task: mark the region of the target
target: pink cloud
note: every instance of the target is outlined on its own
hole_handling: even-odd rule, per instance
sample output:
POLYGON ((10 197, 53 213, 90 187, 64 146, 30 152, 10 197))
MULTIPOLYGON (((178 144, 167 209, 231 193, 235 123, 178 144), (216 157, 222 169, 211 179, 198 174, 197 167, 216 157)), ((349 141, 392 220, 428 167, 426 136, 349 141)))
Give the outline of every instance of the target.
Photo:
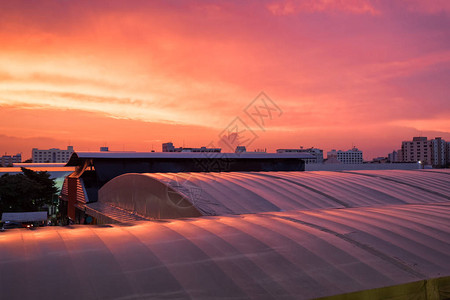
POLYGON ((450 12, 450 1, 446 0, 403 0, 404 5, 406 6, 408 10, 422 13, 433 14, 444 12, 450 12))
POLYGON ((325 12, 336 12, 334 13, 342 12, 354 14, 367 14, 376 15, 380 13, 371 3, 370 1, 364 0, 293 0, 285 0, 283 1, 276 1, 267 5, 267 7, 274 15, 286 15, 302 13, 325 12))

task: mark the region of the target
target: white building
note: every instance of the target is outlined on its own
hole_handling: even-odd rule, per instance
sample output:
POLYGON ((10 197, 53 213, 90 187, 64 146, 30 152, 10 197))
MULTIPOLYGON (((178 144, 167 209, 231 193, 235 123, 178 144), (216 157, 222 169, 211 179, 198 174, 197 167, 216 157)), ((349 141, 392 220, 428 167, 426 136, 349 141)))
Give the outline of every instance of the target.
POLYGON ((12 165, 15 163, 19 163, 22 161, 21 154, 17 154, 12 156, 10 155, 3 155, 0 159, 0 166, 5 167, 7 167, 12 165))
POLYGON ((306 164, 323 163, 323 149, 311 148, 302 149, 304 148, 300 148, 298 149, 277 149, 276 152, 279 153, 308 153, 314 156, 313 157, 313 158, 308 159, 304 159, 304 160, 306 164))
POLYGON ((341 163, 346 164, 359 164, 363 163, 363 152, 355 147, 351 149, 346 151, 338 150, 339 151, 334 150, 334 149, 327 153, 327 159, 331 161, 337 160, 341 163))
POLYGON ((57 148, 53 148, 46 150, 39 149, 35 148, 32 149, 32 159, 33 163, 66 163, 70 158, 74 151, 73 146, 69 146, 68 145, 67 150, 61 150, 57 148))

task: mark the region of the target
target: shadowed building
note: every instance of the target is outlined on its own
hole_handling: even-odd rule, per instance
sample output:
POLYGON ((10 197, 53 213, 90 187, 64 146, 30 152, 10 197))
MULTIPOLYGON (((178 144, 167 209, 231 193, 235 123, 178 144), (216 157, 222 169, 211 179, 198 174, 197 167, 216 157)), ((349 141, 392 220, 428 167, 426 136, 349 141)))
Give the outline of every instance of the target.
POLYGON ((97 202, 99 189, 110 180, 120 175, 130 173, 167 173, 190 172, 224 172, 303 171, 305 164, 303 159, 311 158, 311 155, 304 153, 291 154, 247 153, 189 153, 180 152, 176 153, 126 152, 103 152, 75 152, 66 166, 76 166, 76 171, 66 178, 61 192, 62 206, 62 211, 67 211, 67 215, 72 221, 77 223, 85 221, 85 203, 97 202))

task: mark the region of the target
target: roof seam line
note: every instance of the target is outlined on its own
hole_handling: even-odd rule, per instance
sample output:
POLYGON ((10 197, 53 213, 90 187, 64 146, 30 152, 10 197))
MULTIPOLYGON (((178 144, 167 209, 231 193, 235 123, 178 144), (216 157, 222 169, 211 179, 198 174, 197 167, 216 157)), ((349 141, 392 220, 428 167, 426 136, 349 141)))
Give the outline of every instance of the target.
POLYGON ((341 171, 344 173, 348 173, 353 174, 370 177, 375 178, 379 178, 383 180, 395 182, 400 184, 404 185, 417 189, 430 193, 437 196, 442 197, 448 200, 450 200, 450 197, 444 194, 437 192, 421 187, 420 187, 404 182, 391 178, 384 177, 379 175, 375 175, 369 174, 360 173, 352 171, 341 171))
POLYGON ((345 208, 349 208, 352 207, 348 204, 326 193, 313 188, 303 184, 297 182, 292 180, 281 177, 276 176, 267 174, 255 173, 255 175, 269 177, 286 181, 296 185, 300 186, 313 192, 319 194, 328 198, 345 207, 345 208))
POLYGON ((315 224, 285 216, 280 216, 266 213, 262 214, 268 216, 286 220, 291 222, 298 223, 323 232, 331 234, 371 254, 376 256, 381 259, 403 270, 416 277, 422 279, 427 276, 413 269, 407 265, 400 261, 379 251, 368 245, 364 244, 352 239, 345 235, 324 227, 315 224))

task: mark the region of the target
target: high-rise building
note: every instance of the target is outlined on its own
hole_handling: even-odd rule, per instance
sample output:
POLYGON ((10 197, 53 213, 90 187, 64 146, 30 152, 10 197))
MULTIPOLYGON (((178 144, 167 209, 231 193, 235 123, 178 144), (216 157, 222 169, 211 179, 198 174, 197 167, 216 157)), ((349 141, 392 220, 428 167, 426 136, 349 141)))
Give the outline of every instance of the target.
POLYGON ((67 150, 61 150, 57 148, 53 148, 45 150, 34 148, 32 150, 32 159, 33 163, 66 163, 70 158, 74 151, 73 146, 69 146, 68 145, 67 150))
POLYGON ((413 141, 402 141, 402 161, 405 162, 419 162, 419 161, 423 164, 431 164, 431 145, 427 138, 428 137, 413 137, 413 141))
POLYGON ((450 168, 450 142, 446 142, 446 154, 447 166, 449 166, 450 168))
POLYGON ((440 137, 436 137, 436 138, 431 140, 430 142, 431 148, 431 163, 433 166, 442 167, 446 166, 448 161, 447 158, 447 143, 440 137))
POLYGON ((420 162, 426 165, 431 165, 439 167, 444 167, 450 162, 449 157, 448 143, 440 137, 429 140, 425 137, 413 137, 413 141, 403 141, 401 155, 399 153, 399 157, 402 162, 420 162))
POLYGON ((5 167, 11 166, 14 163, 19 163, 22 161, 21 154, 12 155, 8 155, 4 154, 0 159, 0 166, 5 167))
POLYGON ((323 163, 323 151, 322 149, 312 148, 308 148, 302 149, 304 148, 300 148, 298 149, 277 149, 276 152, 279 153, 307 153, 312 154, 313 158, 304 159, 304 160, 306 164, 323 163))

